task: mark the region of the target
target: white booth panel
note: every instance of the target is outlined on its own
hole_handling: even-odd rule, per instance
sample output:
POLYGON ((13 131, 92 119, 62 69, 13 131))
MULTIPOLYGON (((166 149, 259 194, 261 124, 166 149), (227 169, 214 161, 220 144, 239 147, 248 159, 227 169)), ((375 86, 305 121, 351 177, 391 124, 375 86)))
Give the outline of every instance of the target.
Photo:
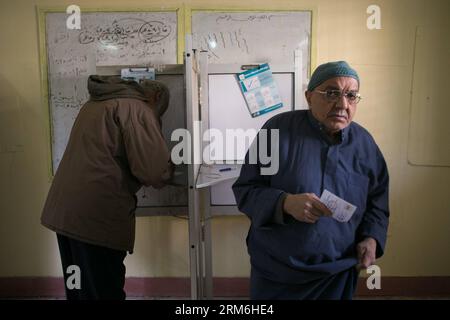
MULTIPOLYGON (((246 138, 245 130, 254 129, 256 134, 266 121, 277 114, 284 112, 293 110, 293 73, 274 73, 273 76, 281 95, 283 103, 282 107, 257 117, 252 117, 240 88, 235 74, 217 74, 209 75, 209 129, 219 129, 224 138, 226 135, 226 129, 243 129, 242 133, 236 136, 241 140, 246 138)), ((212 152, 210 154, 210 160, 214 161, 231 160, 243 160, 248 148, 255 136, 254 134, 246 143, 246 147, 236 150, 226 147, 222 155, 212 152)))

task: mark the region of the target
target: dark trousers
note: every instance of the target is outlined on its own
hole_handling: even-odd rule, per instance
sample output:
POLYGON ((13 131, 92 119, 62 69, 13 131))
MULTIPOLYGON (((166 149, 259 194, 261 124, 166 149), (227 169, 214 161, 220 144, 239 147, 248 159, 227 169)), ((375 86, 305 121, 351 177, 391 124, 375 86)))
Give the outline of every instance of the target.
POLYGON ((126 256, 127 252, 90 244, 57 234, 58 244, 62 263, 67 300, 124 300, 126 296, 124 289, 125 277, 125 266, 123 262, 126 256), (75 282, 74 277, 77 276, 73 266, 77 266, 79 270, 81 288, 72 286, 75 282))
POLYGON ((259 275, 252 266, 251 272, 250 295, 252 300, 352 300, 357 285, 358 277, 358 271, 354 268, 349 269, 337 274, 321 279, 312 281, 305 284, 285 283, 274 282, 259 275))

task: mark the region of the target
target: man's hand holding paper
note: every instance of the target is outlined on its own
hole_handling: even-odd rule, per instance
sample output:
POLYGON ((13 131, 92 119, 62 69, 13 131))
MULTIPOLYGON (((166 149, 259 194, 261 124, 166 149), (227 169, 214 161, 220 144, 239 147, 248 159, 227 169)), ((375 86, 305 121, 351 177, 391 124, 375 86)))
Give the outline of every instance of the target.
POLYGON ((320 201, 326 205, 332 212, 332 217, 340 222, 348 222, 356 210, 356 206, 349 203, 328 191, 329 190, 324 190, 320 199, 320 201))

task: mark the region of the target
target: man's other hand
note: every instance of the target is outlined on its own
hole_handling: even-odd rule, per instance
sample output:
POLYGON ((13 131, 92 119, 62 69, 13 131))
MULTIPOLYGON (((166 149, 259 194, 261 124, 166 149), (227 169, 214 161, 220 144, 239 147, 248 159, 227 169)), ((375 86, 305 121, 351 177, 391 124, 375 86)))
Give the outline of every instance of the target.
POLYGON ((356 251, 357 249, 358 264, 356 267, 358 270, 365 269, 374 264, 374 263, 376 259, 376 248, 377 244, 375 239, 370 237, 367 237, 362 241, 357 244, 356 251))

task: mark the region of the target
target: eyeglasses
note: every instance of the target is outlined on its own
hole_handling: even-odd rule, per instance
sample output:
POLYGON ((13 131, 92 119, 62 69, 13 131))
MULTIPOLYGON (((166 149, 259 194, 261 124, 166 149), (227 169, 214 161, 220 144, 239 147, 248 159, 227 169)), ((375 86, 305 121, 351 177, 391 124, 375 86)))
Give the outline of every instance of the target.
POLYGON ((361 95, 357 92, 352 91, 346 92, 344 93, 338 90, 329 90, 325 91, 315 90, 313 91, 322 94, 328 102, 335 102, 341 99, 342 95, 345 95, 344 96, 350 104, 356 104, 362 99, 361 95))

